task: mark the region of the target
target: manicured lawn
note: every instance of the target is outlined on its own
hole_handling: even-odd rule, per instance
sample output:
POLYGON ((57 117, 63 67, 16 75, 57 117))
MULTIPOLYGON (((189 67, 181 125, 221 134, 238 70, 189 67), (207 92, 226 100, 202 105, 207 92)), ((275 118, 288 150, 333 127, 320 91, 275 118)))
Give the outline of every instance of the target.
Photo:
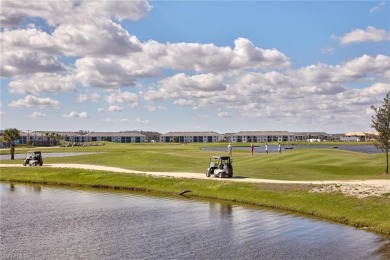
MULTIPOLYGON (((286 150, 280 155, 276 153, 271 153, 267 155, 263 153, 256 153, 252 157, 248 151, 234 150, 233 159, 234 172, 236 176, 259 178, 265 178, 281 180, 336 180, 389 178, 381 174, 384 170, 384 154, 366 154, 333 149, 318 149, 310 148, 306 149, 286 150)), ((225 147, 227 143, 211 144, 138 144, 121 144, 107 143, 103 146, 93 147, 75 147, 42 149, 43 152, 68 152, 73 151, 99 152, 98 154, 56 158, 44 158, 44 163, 78 163, 120 167, 128 169, 144 171, 161 171, 205 173, 210 155, 226 155, 226 151, 203 151, 201 147, 225 147)), ((22 163, 21 159, 12 162, 13 163, 22 163)), ((12 163, 8 159, 2 163, 12 163)))

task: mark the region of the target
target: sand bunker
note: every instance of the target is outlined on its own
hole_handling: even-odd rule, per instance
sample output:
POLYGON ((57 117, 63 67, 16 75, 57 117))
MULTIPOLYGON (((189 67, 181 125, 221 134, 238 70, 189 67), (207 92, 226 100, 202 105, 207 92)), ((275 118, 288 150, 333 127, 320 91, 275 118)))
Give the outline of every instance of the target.
POLYGON ((321 187, 312 189, 311 192, 327 193, 331 193, 338 192, 348 196, 351 196, 359 198, 372 197, 390 197, 390 189, 389 185, 385 185, 386 180, 383 181, 376 184, 372 184, 346 183, 348 184, 343 183, 328 185, 321 187))

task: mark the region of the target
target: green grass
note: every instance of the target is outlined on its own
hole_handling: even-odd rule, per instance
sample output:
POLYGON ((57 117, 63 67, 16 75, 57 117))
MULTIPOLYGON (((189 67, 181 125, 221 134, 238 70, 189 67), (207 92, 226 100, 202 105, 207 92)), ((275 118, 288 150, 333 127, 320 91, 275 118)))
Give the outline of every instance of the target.
MULTIPOLYGON (((291 150, 286 151, 281 154, 271 153, 267 155, 263 153, 256 153, 251 157, 249 151, 234 150, 233 157, 234 172, 236 176, 285 180, 330 180, 367 179, 390 178, 384 175, 384 154, 366 154, 333 149, 316 149, 312 148, 291 150)), ((98 154, 57 158, 44 158, 44 163, 79 163, 118 167, 142 171, 157 171, 205 173, 210 155, 226 155, 226 152, 206 151, 201 150, 202 147, 225 147, 226 143, 207 144, 203 143, 182 145, 178 144, 123 144, 107 143, 103 146, 93 147, 74 147, 41 149, 45 152, 99 152, 98 154)), ((7 161, 0 163, 16 163, 21 164, 22 160, 7 161)), ((32 149, 18 149, 17 152, 24 152, 32 149)))
POLYGON ((190 179, 162 178, 144 175, 124 174, 101 171, 31 167, 15 168, 1 168, 0 181, 37 183, 102 188, 109 188, 140 191, 146 191, 178 196, 179 193, 185 190, 192 190, 186 196, 224 200, 286 210, 323 218, 384 234, 390 235, 390 223, 389 219, 390 207, 390 198, 371 198, 359 199, 338 194, 322 194, 308 192, 314 186, 293 184, 266 184, 236 183, 224 181, 190 179))

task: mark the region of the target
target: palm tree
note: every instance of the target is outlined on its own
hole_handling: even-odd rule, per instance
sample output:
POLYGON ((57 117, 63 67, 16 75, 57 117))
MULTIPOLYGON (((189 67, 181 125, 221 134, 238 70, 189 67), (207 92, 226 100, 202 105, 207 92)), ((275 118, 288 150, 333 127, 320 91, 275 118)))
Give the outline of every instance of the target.
POLYGON ((11 161, 12 160, 14 160, 15 146, 15 141, 21 138, 19 130, 15 128, 12 128, 4 130, 3 135, 3 137, 4 141, 10 144, 11 161))
POLYGON ((56 144, 57 146, 59 142, 60 144, 60 142, 63 138, 63 136, 57 133, 56 134, 56 138, 57 142, 56 144))
POLYGON ((53 132, 49 134, 50 142, 50 146, 55 145, 56 138, 55 140, 56 137, 54 132, 53 132))
POLYGON ((50 133, 48 132, 46 132, 45 135, 49 143, 49 147, 50 145, 50 135, 49 137, 50 133))

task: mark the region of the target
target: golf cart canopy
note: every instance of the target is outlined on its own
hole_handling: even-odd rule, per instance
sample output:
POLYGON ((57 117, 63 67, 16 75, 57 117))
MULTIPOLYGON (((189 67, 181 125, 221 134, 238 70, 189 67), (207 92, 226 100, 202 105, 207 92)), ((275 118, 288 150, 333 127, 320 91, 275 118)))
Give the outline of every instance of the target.
POLYGON ((227 160, 231 157, 227 156, 212 156, 209 158, 214 159, 218 159, 227 160))

